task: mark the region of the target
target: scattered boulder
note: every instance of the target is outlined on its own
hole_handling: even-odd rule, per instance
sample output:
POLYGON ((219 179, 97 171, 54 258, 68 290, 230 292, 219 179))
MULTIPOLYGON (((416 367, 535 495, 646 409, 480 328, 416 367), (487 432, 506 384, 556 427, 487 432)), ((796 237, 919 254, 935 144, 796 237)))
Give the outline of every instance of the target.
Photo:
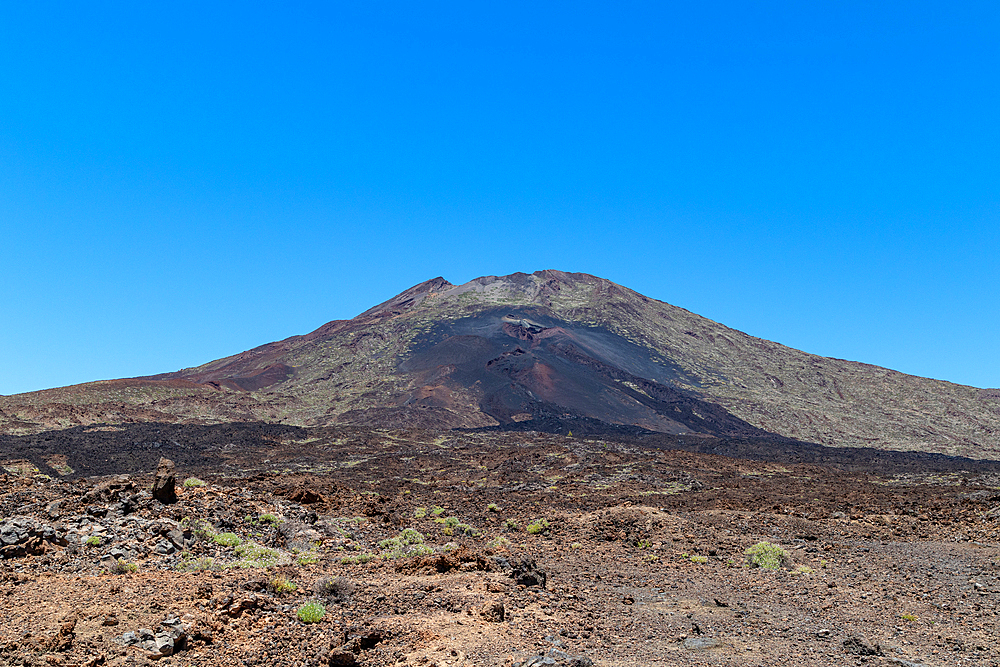
POLYGON ((324 535, 310 525, 296 520, 282 522, 278 528, 278 532, 282 535, 288 548, 294 548, 302 550, 307 550, 313 545, 323 540, 324 535))
POLYGON ((493 559, 501 570, 517 584, 532 587, 545 588, 547 576, 544 570, 539 567, 534 559, 526 556, 509 558, 498 556, 493 559))
POLYGON ((554 647, 549 649, 546 653, 532 656, 522 661, 514 662, 512 667, 540 667, 552 665, 556 665, 568 667, 592 667, 593 662, 589 657, 583 656, 575 656, 554 647))
POLYGON ((721 644, 717 639, 709 637, 692 637, 684 640, 682 644, 685 649, 692 650, 704 650, 717 647, 721 644))
POLYGON ((172 655, 184 649, 187 636, 184 624, 176 617, 167 617, 160 625, 156 633, 146 628, 141 628, 136 631, 128 631, 112 640, 117 643, 124 646, 134 646, 146 651, 150 657, 163 657, 172 655))
POLYGON ((846 652, 853 655, 864 656, 880 656, 884 655, 882 647, 877 643, 870 645, 861 637, 855 635, 847 638, 842 645, 846 652))
POLYGON ((175 464, 171 460, 161 457, 159 461, 152 489, 154 499, 164 504, 171 504, 177 501, 175 484, 176 480, 175 464))
POLYGON ((481 609, 479 613, 482 619, 496 623, 502 622, 505 618, 505 608, 502 601, 493 601, 485 604, 481 609))
POLYGON ((293 502, 301 504, 311 504, 324 502, 324 499, 322 495, 308 488, 298 487, 288 493, 287 498, 293 502))
POLYGON ((11 558, 43 554, 57 546, 67 546, 67 541, 64 535, 51 526, 41 523, 31 517, 9 517, 0 522, 0 558, 11 558))

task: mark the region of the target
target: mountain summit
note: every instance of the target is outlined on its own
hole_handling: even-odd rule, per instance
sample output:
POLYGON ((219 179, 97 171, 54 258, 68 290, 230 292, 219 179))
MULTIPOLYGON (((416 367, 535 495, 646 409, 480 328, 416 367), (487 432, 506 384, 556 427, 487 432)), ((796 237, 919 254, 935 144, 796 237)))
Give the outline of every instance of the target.
POLYGON ((179 421, 198 423, 259 420, 304 425, 352 423, 391 427, 470 428, 482 427, 588 432, 604 429, 729 437, 774 436, 830 445, 925 451, 994 459, 1000 449, 1000 393, 912 376, 869 365, 816 356, 748 335, 611 282, 585 274, 548 270, 477 278, 460 286, 438 277, 415 286, 349 320, 333 321, 306 335, 292 337, 193 368, 142 378, 100 382, 0 398, 0 424, 7 433, 19 433, 98 422, 179 421))

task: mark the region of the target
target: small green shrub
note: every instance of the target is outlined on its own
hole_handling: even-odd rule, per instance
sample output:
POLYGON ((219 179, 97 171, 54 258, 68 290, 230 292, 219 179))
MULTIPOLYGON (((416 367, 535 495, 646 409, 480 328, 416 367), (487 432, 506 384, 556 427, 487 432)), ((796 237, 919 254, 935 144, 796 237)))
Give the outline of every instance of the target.
POLYGON ((790 559, 788 554, 782 547, 763 541, 747 549, 743 552, 749 557, 749 562, 752 567, 756 567, 775 570, 779 569, 790 559))
POLYGON ((793 575, 799 575, 812 574, 814 571, 814 569, 808 566, 804 565, 798 565, 792 572, 793 575))
POLYGON ((414 518, 419 519, 424 519, 427 515, 427 508, 423 507, 417 507, 414 512, 414 518))
POLYGON ((403 545, 423 544, 426 538, 417 530, 410 528, 405 528, 399 535, 399 539, 403 545))
POLYGON ((233 567, 246 568, 267 568, 275 566, 278 563, 280 556, 277 550, 267 548, 252 542, 247 542, 241 544, 235 548, 235 554, 242 559, 232 565, 233 567))
POLYGON ((243 541, 239 536, 231 532, 213 534, 212 539, 218 545, 229 547, 237 547, 241 545, 243 541))
POLYGON ((383 551, 381 557, 394 560, 401 558, 426 555, 433 553, 433 549, 424 544, 425 538, 423 534, 411 528, 406 528, 398 536, 382 540, 377 544, 383 551))
POLYGON ((276 525, 280 523, 279 518, 275 515, 271 513, 266 513, 258 516, 258 522, 267 524, 276 525))
POLYGON ((549 522, 545 518, 541 519, 538 519, 531 523, 526 527, 526 531, 530 534, 535 535, 547 532, 550 526, 549 522))
POLYGON ((909 622, 914 622, 918 620, 918 617, 912 614, 908 613, 900 614, 900 618, 909 622))
POLYGON ((191 488, 202 487, 206 486, 206 482, 200 479, 193 477, 191 477, 186 479, 183 483, 183 488, 191 488))
POLYGON ((293 592, 297 590, 297 586, 285 577, 281 576, 277 576, 269 581, 267 588, 277 595, 293 592))
POLYGON ((215 558, 209 557, 203 557, 195 559, 188 554, 187 557, 183 557, 181 561, 174 566, 175 570, 181 572, 187 572, 211 570, 218 570, 225 569, 215 564, 215 558))
POLYGON ((310 551, 296 554, 295 560, 296 564, 305 566, 306 565, 313 565, 319 561, 319 556, 316 552, 310 551))
POLYGON ((708 561, 708 557, 701 555, 692 555, 689 559, 691 562, 699 564, 706 564, 708 561))
POLYGON ((348 556, 341 559, 341 564, 364 564, 376 558, 376 555, 369 552, 363 552, 353 556, 348 556))
POLYGON ((89 547, 95 547, 100 545, 101 541, 100 537, 96 535, 90 535, 84 542, 84 544, 89 547))
POLYGON ((494 503, 490 503, 487 507, 487 511, 494 513, 499 513, 500 509, 498 505, 494 503))
POLYGON ((325 615, 326 610, 324 606, 317 602, 305 602, 297 611, 297 618, 303 623, 311 624, 312 623, 318 623, 325 615))
POLYGON ((138 566, 134 563, 128 562, 123 559, 119 558, 108 568, 109 574, 118 575, 129 573, 133 573, 138 570, 138 566))
POLYGON ((435 516, 439 516, 441 514, 445 511, 443 507, 437 506, 433 506, 431 510, 431 514, 435 516))
POLYGON ((519 525, 517 521, 513 519, 506 519, 504 523, 504 528, 507 530, 512 532, 517 530, 519 525))
POLYGON ((651 540, 645 539, 639 539, 636 543, 636 547, 640 549, 644 549, 651 548, 652 544, 651 540))
POLYGON ((582 548, 582 544, 579 542, 574 542, 570 544, 570 548, 575 550, 580 549, 582 548))
POLYGON ((509 539, 502 535, 498 535, 489 540, 486 544, 487 547, 491 549, 497 549, 506 547, 511 544, 509 539))

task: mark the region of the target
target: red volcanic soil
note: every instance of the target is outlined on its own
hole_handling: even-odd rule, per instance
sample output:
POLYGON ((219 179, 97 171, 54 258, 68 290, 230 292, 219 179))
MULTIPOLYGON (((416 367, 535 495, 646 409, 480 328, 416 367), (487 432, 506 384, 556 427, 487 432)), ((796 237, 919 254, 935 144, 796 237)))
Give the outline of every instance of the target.
POLYGON ((916 458, 894 470, 847 471, 841 467, 770 463, 650 447, 641 443, 537 434, 288 428, 263 425, 200 427, 140 425, 0 441, 5 472, 0 475, 0 588, 6 603, 0 633, 0 665, 137 665, 155 658, 167 665, 535 665, 997 665, 1000 532, 998 474, 967 460, 946 471, 916 458), (164 505, 151 496, 152 472, 164 452, 177 459, 178 502, 164 505), (70 447, 94 439, 86 451, 94 469, 123 474, 78 478, 70 447), (773 569, 758 567, 748 550, 764 541, 786 553, 773 569), (147 629, 151 638, 179 632, 167 658, 138 642, 147 629), (315 623, 302 622, 297 612, 307 601, 322 604, 326 613, 315 623), (30 470, 35 453, 57 466, 47 478, 30 470), (187 476, 201 477, 208 485, 180 485, 187 476))

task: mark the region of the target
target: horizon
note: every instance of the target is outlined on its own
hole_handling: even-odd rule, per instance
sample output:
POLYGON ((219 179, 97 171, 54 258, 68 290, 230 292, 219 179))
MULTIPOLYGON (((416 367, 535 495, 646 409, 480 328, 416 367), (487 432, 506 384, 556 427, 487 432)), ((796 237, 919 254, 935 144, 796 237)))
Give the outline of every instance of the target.
POLYGON ((595 275, 756 337, 815 354, 980 388, 1000 388, 996 287, 1000 280, 1000 91, 986 83, 1000 76, 1000 5, 984 2, 871 6, 870 2, 745 4, 723 0, 678 8, 650 2, 475 6, 452 2, 421 8, 398 2, 349 8, 305 1, 284 8, 181 2, 165 7, 57 2, 0 6, 0 64, 6 95, 0 97, 0 395, 185 369, 352 317, 435 275, 459 285, 480 276, 556 268, 595 275))

